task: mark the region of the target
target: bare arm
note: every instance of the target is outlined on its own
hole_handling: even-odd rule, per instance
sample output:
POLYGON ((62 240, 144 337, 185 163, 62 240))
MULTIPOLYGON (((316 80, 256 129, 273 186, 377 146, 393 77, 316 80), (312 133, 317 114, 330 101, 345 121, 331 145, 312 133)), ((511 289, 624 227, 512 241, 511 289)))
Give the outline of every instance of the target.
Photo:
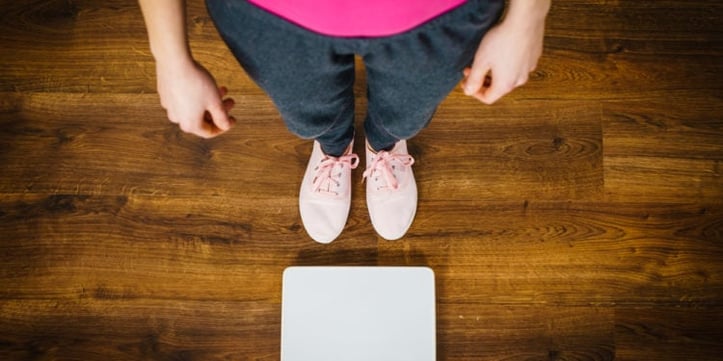
POLYGON ((486 104, 492 104, 513 89, 526 83, 530 72, 534 70, 542 53, 545 19, 550 7, 550 0, 510 0, 506 15, 502 22, 490 30, 483 39, 477 51, 471 69, 466 69, 463 87, 465 94, 476 98, 486 104), (490 81, 486 84, 485 79, 489 75, 490 81))
POLYGON ((157 85, 162 107, 166 109, 170 121, 178 124, 183 131, 207 138, 213 137, 227 131, 236 121, 227 114, 233 106, 233 99, 224 99, 227 89, 217 87, 215 80, 207 70, 193 60, 188 43, 185 22, 185 0, 139 0, 148 32, 151 51, 156 62, 157 85))
POLYGON ((185 1, 181 0, 139 0, 148 32, 151 49, 155 60, 168 63, 175 62, 191 62, 192 60, 190 51, 188 47, 185 22, 185 1))

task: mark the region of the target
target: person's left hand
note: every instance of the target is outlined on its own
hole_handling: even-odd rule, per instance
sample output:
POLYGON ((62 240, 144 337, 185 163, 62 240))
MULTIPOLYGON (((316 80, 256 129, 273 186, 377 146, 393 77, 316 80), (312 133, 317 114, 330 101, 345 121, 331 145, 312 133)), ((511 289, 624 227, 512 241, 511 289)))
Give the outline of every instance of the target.
POLYGON ((526 19, 522 17, 508 18, 493 28, 484 36, 475 55, 472 67, 464 70, 464 78, 462 85, 465 94, 473 97, 486 104, 492 104, 514 89, 526 83, 530 73, 536 68, 537 62, 542 53, 544 32, 544 17, 540 18, 532 17, 526 19))

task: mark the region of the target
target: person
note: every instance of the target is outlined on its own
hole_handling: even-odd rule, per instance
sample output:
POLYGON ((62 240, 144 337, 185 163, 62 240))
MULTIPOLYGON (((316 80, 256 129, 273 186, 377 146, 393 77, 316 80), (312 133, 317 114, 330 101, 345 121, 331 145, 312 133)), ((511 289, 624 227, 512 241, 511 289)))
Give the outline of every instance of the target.
MULTIPOLYGON (((360 57, 366 68, 368 109, 364 123, 366 167, 362 177, 366 182, 366 199, 371 222, 378 235, 389 240, 401 239, 411 226, 417 209, 417 190, 412 168, 415 159, 408 153, 407 141, 428 125, 438 105, 460 83, 465 94, 490 105, 513 89, 526 83, 542 52, 545 21, 551 0, 500 0, 206 0, 207 9, 221 36, 248 75, 271 97, 289 131, 314 142, 299 194, 300 217, 309 236, 319 243, 329 243, 339 236, 347 221, 351 198, 351 174, 360 162, 354 150, 354 57, 360 57)), ((228 131, 236 121, 230 114, 234 104, 225 87, 217 85, 212 75, 193 58, 187 39, 184 0, 139 0, 148 33, 151 51, 156 63, 158 94, 170 121, 177 124, 182 131, 206 138, 214 137, 228 131)))

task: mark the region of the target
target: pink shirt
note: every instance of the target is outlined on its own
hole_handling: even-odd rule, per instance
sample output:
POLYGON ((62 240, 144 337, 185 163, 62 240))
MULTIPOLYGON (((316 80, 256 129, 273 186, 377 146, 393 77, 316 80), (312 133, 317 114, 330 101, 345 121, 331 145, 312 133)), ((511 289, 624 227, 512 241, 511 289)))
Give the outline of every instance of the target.
POLYGON ((373 37, 393 35, 409 30, 454 8, 464 3, 467 0, 248 0, 253 4, 289 21, 308 29, 325 35, 349 37, 373 37))

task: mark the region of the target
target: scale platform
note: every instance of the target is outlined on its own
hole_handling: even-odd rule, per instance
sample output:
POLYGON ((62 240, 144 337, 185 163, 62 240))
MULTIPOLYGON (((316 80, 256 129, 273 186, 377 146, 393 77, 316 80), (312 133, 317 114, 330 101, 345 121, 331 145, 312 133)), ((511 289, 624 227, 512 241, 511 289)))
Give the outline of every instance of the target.
POLYGON ((283 273, 282 303, 281 361, 436 361, 436 314, 434 273, 429 267, 289 267, 283 273))

